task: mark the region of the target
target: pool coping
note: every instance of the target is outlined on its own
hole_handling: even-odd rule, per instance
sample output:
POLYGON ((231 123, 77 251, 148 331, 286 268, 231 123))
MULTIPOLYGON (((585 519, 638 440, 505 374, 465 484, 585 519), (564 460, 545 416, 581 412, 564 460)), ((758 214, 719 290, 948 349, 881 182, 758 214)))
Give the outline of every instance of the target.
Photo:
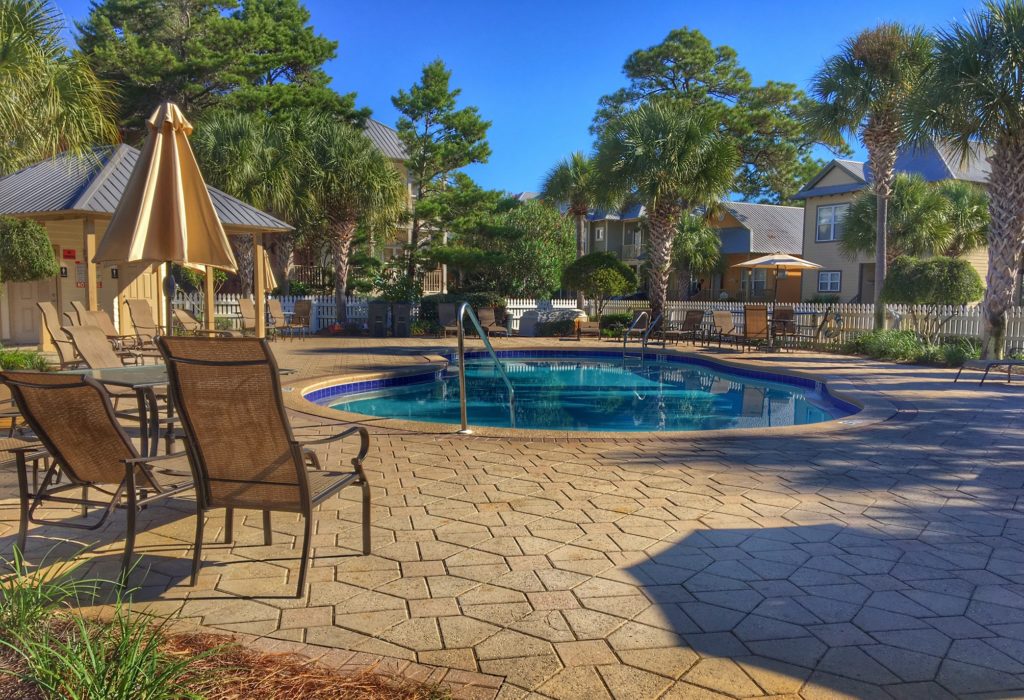
MULTIPOLYGON (((647 350, 647 355, 685 357, 703 365, 715 365, 744 374, 752 372, 795 378, 802 381, 821 383, 833 399, 847 403, 859 409, 857 413, 841 418, 817 423, 774 427, 761 427, 682 431, 578 431, 500 428, 469 425, 472 432, 468 437, 515 439, 523 441, 554 440, 592 441, 597 440, 643 440, 688 441, 730 438, 817 435, 865 428, 888 420, 898 413, 896 405, 877 393, 861 389, 844 377, 829 373, 812 373, 800 370, 763 365, 754 358, 740 360, 669 348, 647 350)), ((377 417, 342 411, 312 402, 305 395, 339 384, 366 383, 427 374, 446 369, 449 363, 448 355, 424 354, 420 363, 379 370, 359 371, 291 382, 285 385, 285 404, 288 408, 307 415, 331 419, 340 423, 357 423, 373 429, 421 435, 459 435, 460 425, 377 417)), ((617 352, 589 349, 555 351, 548 347, 516 347, 514 352, 528 355, 532 353, 607 354, 615 356, 617 352)), ((468 355, 478 355, 475 348, 468 355)), ((362 391, 374 390, 369 386, 362 391)))

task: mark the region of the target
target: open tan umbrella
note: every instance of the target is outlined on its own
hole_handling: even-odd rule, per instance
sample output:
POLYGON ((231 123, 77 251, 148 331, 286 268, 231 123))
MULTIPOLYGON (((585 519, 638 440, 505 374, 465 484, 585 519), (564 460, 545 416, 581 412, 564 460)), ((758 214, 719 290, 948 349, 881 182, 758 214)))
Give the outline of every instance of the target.
POLYGON ((773 269, 777 272, 774 292, 776 299, 779 272, 783 270, 790 271, 798 271, 821 268, 821 265, 812 262, 792 255, 777 252, 733 265, 734 268, 758 269, 773 269))
MULTIPOLYGON (((188 141, 193 128, 176 105, 168 102, 157 108, 147 122, 149 132, 131 176, 92 262, 131 262, 168 263, 168 276, 171 263, 201 265, 233 271, 237 269, 236 261, 188 141)), ((168 293, 166 318, 170 319, 173 293, 168 293)))

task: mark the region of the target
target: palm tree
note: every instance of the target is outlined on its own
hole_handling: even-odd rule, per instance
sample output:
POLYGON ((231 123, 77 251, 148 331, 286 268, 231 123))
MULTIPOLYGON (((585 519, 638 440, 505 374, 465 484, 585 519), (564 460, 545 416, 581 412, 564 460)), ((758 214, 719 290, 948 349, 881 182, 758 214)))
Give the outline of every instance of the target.
POLYGON ((721 239, 717 231, 709 225, 706 216, 699 216, 695 214, 684 214, 677 228, 673 244, 673 266, 679 269, 685 269, 690 277, 691 288, 695 275, 710 274, 716 271, 722 263, 721 246, 721 239))
POLYGON ((880 329, 884 322, 884 309, 880 297, 885 278, 887 261, 888 207, 894 176, 897 151, 907 140, 904 116, 908 102, 921 84, 921 76, 931 60, 932 39, 919 28, 908 28, 898 24, 882 24, 845 41, 838 54, 828 59, 812 80, 810 93, 816 100, 806 111, 805 119, 808 130, 828 145, 843 146, 845 133, 858 138, 867 149, 874 193, 877 198, 875 260, 875 326, 880 329))
POLYGON ((937 32, 936 47, 932 63, 924 82, 925 89, 909 114, 909 123, 930 136, 944 140, 963 161, 979 157, 979 141, 990 146, 988 187, 990 220, 987 237, 989 262, 983 306, 982 358, 999 358, 1004 352, 1007 310, 1012 305, 1024 244, 1024 120, 1024 90, 1022 86, 1024 59, 1020 47, 1024 31, 1024 0, 985 3, 982 10, 969 13, 964 21, 937 32))
MULTIPOLYGON (((208 183, 258 208, 265 210, 286 221, 295 222, 303 218, 310 205, 302 179, 307 170, 303 134, 303 117, 299 114, 284 118, 248 113, 216 111, 203 116, 191 139, 191 145, 208 183)), ((243 289, 251 289, 254 266, 251 235, 232 236, 238 256, 240 282, 243 289)), ((291 234, 280 234, 277 238, 289 238, 281 248, 290 251, 291 234)), ((282 266, 287 273, 287 259, 282 266)))
POLYGON ((84 153, 94 146, 118 141, 112 95, 108 86, 99 80, 81 57, 69 55, 61 37, 63 24, 59 10, 50 2, 43 0, 0 0, 0 135, 0 175, 61 152, 84 153))
POLYGON ((989 195, 980 185, 960 180, 945 180, 936 184, 936 188, 947 201, 947 219, 950 231, 947 243, 941 254, 951 257, 959 257, 986 245, 990 219, 989 212, 989 195))
POLYGON ((352 242, 357 227, 362 225, 371 230, 393 230, 406 205, 405 188, 397 170, 368 137, 356 128, 334 119, 322 118, 308 126, 308 170, 305 180, 331 242, 335 279, 336 320, 340 325, 346 321, 346 291, 352 242))
POLYGON ((654 316, 663 314, 671 265, 673 239, 682 214, 700 206, 712 206, 722 198, 731 186, 739 159, 735 146, 720 133, 719 125, 706 114, 658 103, 643 105, 610 125, 602 135, 597 156, 599 169, 608 180, 608 191, 632 194, 645 205, 648 229, 647 262, 650 300, 654 316))
MULTIPOLYGON (((886 250, 887 265, 897 257, 905 255, 916 256, 942 254, 949 245, 952 235, 949 214, 950 203, 938 188, 919 175, 897 174, 893 180, 887 218, 888 230, 886 250)), ((852 259, 863 253, 871 254, 876 252, 877 238, 877 196, 868 190, 859 194, 852 203, 845 218, 843 236, 838 243, 842 252, 852 259)))
MULTIPOLYGON (((597 206, 602 199, 600 175, 594 159, 580 151, 576 151, 553 167, 546 176, 542 188, 541 198, 557 204, 565 202, 568 206, 566 215, 574 217, 576 226, 576 259, 586 254, 586 218, 591 208, 597 206)), ((577 308, 582 309, 584 305, 584 292, 577 291, 577 308)))

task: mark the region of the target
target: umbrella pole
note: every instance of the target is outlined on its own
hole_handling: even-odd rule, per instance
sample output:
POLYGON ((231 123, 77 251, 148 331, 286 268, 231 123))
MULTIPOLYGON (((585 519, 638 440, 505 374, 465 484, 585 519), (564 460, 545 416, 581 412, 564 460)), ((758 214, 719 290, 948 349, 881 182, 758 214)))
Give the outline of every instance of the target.
POLYGON ((167 260, 166 267, 166 276, 167 284, 165 285, 167 298, 166 303, 166 334, 169 336, 173 335, 172 331, 173 325, 173 303, 175 292, 175 281, 173 275, 172 262, 167 260))

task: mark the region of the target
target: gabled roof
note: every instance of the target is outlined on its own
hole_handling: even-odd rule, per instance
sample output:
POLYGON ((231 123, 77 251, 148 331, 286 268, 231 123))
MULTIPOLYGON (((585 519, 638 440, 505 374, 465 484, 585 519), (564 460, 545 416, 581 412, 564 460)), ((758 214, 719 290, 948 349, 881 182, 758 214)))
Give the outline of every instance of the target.
POLYGON ((404 144, 399 138, 396 130, 372 118, 368 118, 365 123, 364 132, 389 159, 406 161, 408 157, 404 144))
POLYGON ((865 162, 842 159, 834 159, 827 164, 793 196, 793 199, 803 199, 814 196, 824 196, 857 191, 864 188, 871 180, 870 170, 865 162), (835 168, 839 168, 854 178, 855 182, 846 184, 817 187, 817 183, 835 168))
MULTIPOLYGON (((135 148, 122 144, 117 146, 97 147, 91 154, 82 156, 62 154, 27 167, 0 179, 0 214, 21 215, 67 212, 113 214, 140 154, 135 148)), ((219 218, 224 226, 268 232, 281 232, 293 229, 290 225, 215 188, 208 187, 212 202, 219 218)))
POLYGON ((897 157, 896 164, 896 171, 918 173, 927 180, 932 181, 955 179, 985 184, 988 180, 990 169, 989 159, 992 151, 987 145, 979 142, 972 142, 967 160, 963 160, 948 141, 929 140, 911 147, 901 150, 897 157))
POLYGON ((588 216, 589 221, 614 220, 635 220, 639 219, 645 215, 645 208, 642 204, 636 203, 631 203, 620 209, 616 210, 595 209, 588 216))
POLYGON ((776 252, 800 254, 802 250, 804 209, 800 207, 726 201, 721 204, 742 226, 751 232, 751 243, 749 253, 772 253, 776 252))

